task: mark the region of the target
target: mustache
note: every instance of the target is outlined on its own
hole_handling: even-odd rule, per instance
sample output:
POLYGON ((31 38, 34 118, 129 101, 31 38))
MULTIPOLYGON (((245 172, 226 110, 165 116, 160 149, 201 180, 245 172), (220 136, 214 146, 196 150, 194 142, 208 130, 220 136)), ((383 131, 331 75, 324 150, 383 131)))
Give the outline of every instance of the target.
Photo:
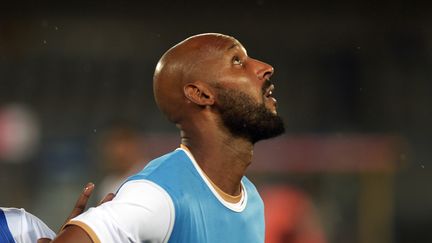
POLYGON ((267 78, 263 84, 262 89, 263 96, 267 91, 267 90, 273 83, 268 79, 267 78))

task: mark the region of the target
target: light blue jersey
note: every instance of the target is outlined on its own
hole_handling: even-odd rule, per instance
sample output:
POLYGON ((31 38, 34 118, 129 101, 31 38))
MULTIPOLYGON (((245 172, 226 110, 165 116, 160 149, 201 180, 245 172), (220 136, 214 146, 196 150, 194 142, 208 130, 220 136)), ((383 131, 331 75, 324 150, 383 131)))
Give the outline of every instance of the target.
POLYGON ((152 161, 141 171, 127 180, 133 180, 144 179, 152 181, 162 187, 170 196, 174 204, 175 212, 175 220, 173 229, 168 242, 209 243, 241 243, 245 242, 250 243, 260 243, 264 242, 264 208, 262 200, 253 184, 245 177, 242 178, 243 189, 245 193, 243 206, 239 208, 233 208, 222 201, 214 190, 206 181, 193 158, 188 156, 187 152, 181 148, 152 161))

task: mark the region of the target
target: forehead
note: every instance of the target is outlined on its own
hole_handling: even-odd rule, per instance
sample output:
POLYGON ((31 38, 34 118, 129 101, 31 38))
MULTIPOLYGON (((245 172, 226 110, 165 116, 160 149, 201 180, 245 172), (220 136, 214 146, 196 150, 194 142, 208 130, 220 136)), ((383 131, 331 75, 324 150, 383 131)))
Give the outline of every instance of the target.
POLYGON ((227 39, 214 43, 209 43, 198 52, 195 60, 193 61, 196 66, 201 68, 205 67, 206 70, 210 70, 212 67, 218 69, 219 69, 223 66, 227 66, 231 61, 234 56, 242 57, 247 56, 246 50, 241 43, 236 40, 232 38, 233 39, 227 39))
POLYGON ((217 43, 215 46, 220 52, 225 52, 242 51, 246 53, 246 50, 242 44, 237 40, 231 37, 226 37, 217 42, 219 43, 217 43))

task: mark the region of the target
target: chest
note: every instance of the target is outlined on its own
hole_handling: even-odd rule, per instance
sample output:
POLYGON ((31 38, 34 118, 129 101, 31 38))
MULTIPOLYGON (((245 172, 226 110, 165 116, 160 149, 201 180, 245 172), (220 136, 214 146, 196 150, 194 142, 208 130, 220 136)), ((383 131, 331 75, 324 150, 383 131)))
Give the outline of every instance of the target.
POLYGON ((264 242, 264 210, 262 202, 259 198, 252 197, 248 199, 246 207, 240 212, 236 212, 228 208, 216 199, 213 195, 206 194, 200 195, 197 191, 194 194, 186 195, 175 201, 175 221, 173 230, 169 242, 205 242, 209 243, 214 242, 244 242, 259 243, 264 242))

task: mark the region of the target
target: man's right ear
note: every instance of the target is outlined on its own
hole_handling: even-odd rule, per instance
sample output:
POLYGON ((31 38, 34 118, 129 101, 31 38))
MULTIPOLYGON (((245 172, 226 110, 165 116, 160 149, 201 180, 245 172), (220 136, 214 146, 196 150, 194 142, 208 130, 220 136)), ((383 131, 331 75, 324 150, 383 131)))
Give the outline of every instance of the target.
POLYGON ((198 105, 203 106, 213 105, 215 101, 214 96, 210 89, 204 84, 202 83, 197 82, 193 83, 189 83, 184 86, 184 93, 186 98, 192 102, 198 105))

